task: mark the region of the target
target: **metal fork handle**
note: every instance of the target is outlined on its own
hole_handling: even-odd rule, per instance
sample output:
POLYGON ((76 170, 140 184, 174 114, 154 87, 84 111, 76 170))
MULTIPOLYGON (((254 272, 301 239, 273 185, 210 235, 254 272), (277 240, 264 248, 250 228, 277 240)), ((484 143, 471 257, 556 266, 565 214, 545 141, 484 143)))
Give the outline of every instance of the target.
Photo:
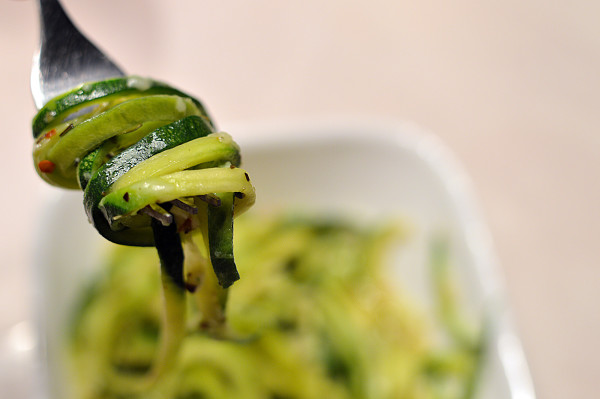
POLYGON ((111 77, 124 76, 122 70, 118 67, 84 36, 73 24, 57 0, 38 0, 40 16, 41 39, 40 52, 34 56, 31 80, 32 92, 36 106, 40 108, 50 99, 57 95, 85 82, 101 80, 111 77))

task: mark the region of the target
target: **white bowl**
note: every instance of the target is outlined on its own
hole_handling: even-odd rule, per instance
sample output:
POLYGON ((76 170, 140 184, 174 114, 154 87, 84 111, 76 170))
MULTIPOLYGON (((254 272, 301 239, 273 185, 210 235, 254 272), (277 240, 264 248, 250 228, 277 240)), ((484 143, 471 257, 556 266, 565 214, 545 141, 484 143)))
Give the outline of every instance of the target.
MULTIPOLYGON (((475 202, 469 182, 454 158, 434 136, 406 123, 331 120, 308 123, 276 123, 228 128, 242 148, 243 165, 249 172, 257 189, 257 210, 289 206, 322 212, 342 212, 359 218, 405 217, 416 229, 407 247, 397 253, 398 273, 405 285, 426 302, 424 267, 413 267, 425 264, 426 249, 431 236, 443 230, 450 238, 457 275, 469 309, 477 311, 484 307, 491 322, 491 339, 478 397, 489 399, 535 399, 534 392, 519 340, 512 328, 489 235, 475 202)), ((62 374, 61 348, 72 305, 86 279, 98 264, 96 260, 103 243, 84 216, 81 192, 54 192, 43 222, 35 273, 39 276, 37 301, 44 364, 45 398, 61 398, 62 374)))

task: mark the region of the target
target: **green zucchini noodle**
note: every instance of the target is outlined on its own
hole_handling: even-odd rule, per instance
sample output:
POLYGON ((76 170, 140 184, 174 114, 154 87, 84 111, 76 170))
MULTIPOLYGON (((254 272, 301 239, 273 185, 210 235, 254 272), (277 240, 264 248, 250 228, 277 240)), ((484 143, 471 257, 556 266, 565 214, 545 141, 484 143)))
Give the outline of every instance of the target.
POLYGON ((68 350, 72 374, 68 381, 72 398, 84 399, 109 398, 213 399, 394 398, 470 398, 474 393, 484 343, 480 329, 468 322, 453 289, 448 246, 443 240, 434 241, 431 254, 431 280, 437 311, 434 316, 390 278, 390 249, 409 239, 403 226, 357 226, 344 221, 291 214, 272 216, 248 214, 236 221, 236 259, 241 278, 229 291, 226 308, 229 331, 228 339, 215 340, 197 328, 203 322, 201 304, 189 297, 187 325, 180 349, 152 390, 137 395, 134 387, 149 373, 158 350, 161 331, 161 291, 153 253, 143 248, 117 247, 111 251, 103 271, 85 291, 73 318, 68 350))
MULTIPOLYGON (((84 84, 49 101, 35 116, 32 124, 35 141, 33 155, 36 171, 46 181, 55 186, 82 190, 84 208, 90 221, 101 235, 114 243, 138 247, 155 246, 160 260, 160 277, 155 278, 161 285, 162 300, 160 347, 145 378, 128 385, 131 392, 146 392, 154 386, 176 358, 186 332, 187 296, 193 298, 200 316, 195 328, 220 339, 228 336, 224 310, 228 287, 240 278, 233 257, 233 217, 242 213, 254 203, 255 193, 248 174, 240 167, 240 153, 237 145, 228 134, 218 131, 198 100, 163 83, 134 76, 84 84)), ((102 337, 96 344, 101 345, 109 337, 102 337)))

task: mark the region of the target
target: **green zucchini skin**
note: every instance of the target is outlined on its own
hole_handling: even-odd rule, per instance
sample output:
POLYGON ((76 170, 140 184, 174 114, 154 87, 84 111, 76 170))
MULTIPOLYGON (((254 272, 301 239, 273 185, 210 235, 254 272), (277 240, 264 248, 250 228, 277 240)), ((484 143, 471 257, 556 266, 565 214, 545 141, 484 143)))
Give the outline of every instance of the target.
POLYGON ((228 286, 239 278, 233 259, 233 217, 253 204, 254 190, 245 171, 239 169, 240 161, 239 148, 227 134, 216 132, 213 123, 201 103, 192 97, 161 82, 137 77, 127 77, 85 84, 48 102, 33 119, 34 161, 38 174, 49 183, 66 188, 80 188, 84 192, 83 205, 89 220, 101 235, 114 243, 133 246, 156 246, 155 221, 146 207, 164 207, 170 201, 217 194, 222 196, 224 208, 211 206, 207 208, 208 232, 211 259, 220 285, 228 286), (243 193, 240 200, 234 200, 234 192, 243 193))
MULTIPOLYGON (((83 182, 85 186, 86 198, 101 196, 100 193, 108 191, 109 187, 133 167, 138 164, 155 155, 193 139, 211 134, 212 130, 206 124, 202 119, 196 116, 190 116, 159 128, 150 133, 139 141, 116 156, 97 169, 92 171, 93 176, 87 182, 83 182)), ((88 208, 88 200, 84 200, 84 205, 88 208)), ((79 166, 80 170, 84 166, 80 164, 79 166)))
MULTIPOLYGON (((133 231, 135 229, 123 229, 117 232, 111 228, 109 222, 102 211, 98 209, 98 205, 114 183, 133 167, 155 155, 182 144, 195 138, 203 137, 212 133, 212 129, 198 116, 190 116, 157 129, 149 134, 132 146, 122 152, 94 172, 92 177, 87 184, 84 193, 84 207, 90 221, 103 236, 109 240, 119 244, 139 246, 154 246, 153 236, 149 234, 148 225, 133 231)), ((120 214, 122 210, 118 209, 112 213, 120 214)))
POLYGON ((63 131, 64 123, 59 128, 61 134, 56 134, 56 129, 47 140, 47 134, 43 135, 41 140, 36 142, 34 150, 34 161, 38 168, 38 172, 44 172, 39 169, 41 161, 47 160, 56 166, 51 173, 41 173, 42 177, 51 184, 69 188, 78 188, 77 173, 78 162, 90 152, 99 147, 113 147, 124 137, 137 134, 140 130, 147 133, 148 127, 155 128, 181 119, 191 115, 202 115, 190 99, 169 95, 153 95, 142 97, 134 97, 120 103, 99 114, 81 121, 70 123, 63 131))
POLYGON ((160 260, 163 301, 163 317, 160 345, 153 363, 135 389, 137 393, 148 392, 170 368, 176 359, 186 331, 186 291, 192 292, 201 311, 201 325, 216 336, 223 337, 226 331, 224 311, 225 291, 239 276, 233 257, 233 217, 254 203, 254 190, 247 173, 238 167, 240 163, 239 148, 227 133, 218 132, 199 101, 162 83, 147 79, 131 77, 86 84, 52 100, 35 116, 32 124, 35 141, 33 155, 36 172, 49 183, 64 188, 80 188, 83 192, 83 206, 90 222, 103 237, 115 243, 131 246, 155 246, 160 260), (192 232, 199 232, 203 248, 197 248, 192 232), (206 273, 211 264, 215 274, 206 273))
POLYGON ((86 106, 92 105, 94 101, 99 100, 109 101, 126 95, 149 95, 160 94, 175 95, 191 99, 206 118, 208 122, 212 123, 202 103, 196 99, 162 82, 136 76, 130 76, 83 84, 68 92, 54 98, 41 108, 32 121, 33 138, 38 138, 42 131, 63 120, 71 112, 86 106))
POLYGON ((181 239, 175 224, 164 226, 156 220, 152 220, 151 225, 153 233, 155 245, 159 256, 161 267, 161 272, 169 278, 171 283, 178 288, 181 292, 185 292, 185 283, 183 271, 184 255, 181 243, 181 239))
POLYGON ((234 259, 233 246, 233 229, 234 193, 223 193, 218 195, 221 201, 220 206, 208 205, 208 221, 209 243, 210 255, 213 268, 221 286, 227 288, 240 278, 234 259))

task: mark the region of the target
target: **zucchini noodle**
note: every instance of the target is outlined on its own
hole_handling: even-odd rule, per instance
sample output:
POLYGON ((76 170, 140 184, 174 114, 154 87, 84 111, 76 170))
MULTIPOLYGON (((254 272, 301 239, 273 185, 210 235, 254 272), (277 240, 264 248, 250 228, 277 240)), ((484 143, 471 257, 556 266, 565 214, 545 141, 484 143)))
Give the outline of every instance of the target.
POLYGON ((85 84, 48 102, 34 118, 32 127, 35 140, 33 155, 36 171, 46 182, 59 187, 83 190, 84 208, 90 221, 102 236, 115 243, 131 246, 155 246, 160 260, 160 277, 163 307, 160 334, 160 347, 145 378, 128 385, 131 393, 148 391, 170 367, 176 357, 186 332, 186 291, 192 295, 199 314, 195 329, 222 338, 228 335, 224 311, 228 287, 239 278, 233 255, 233 217, 242 213, 253 204, 255 196, 248 174, 241 168, 239 148, 228 134, 217 131, 201 103, 192 97, 163 83, 133 76, 85 84))
MULTIPOLYGON (((72 373, 68 381, 73 399, 147 398, 176 399, 192 398, 221 399, 331 398, 376 399, 465 399, 473 397, 484 343, 481 331, 469 324, 453 291, 447 244, 436 240, 431 257, 432 287, 438 314, 435 318, 390 279, 387 255, 389 246, 403 237, 396 228, 376 226, 358 227, 345 222, 295 216, 263 217, 248 215, 236 221, 236 258, 242 279, 229 290, 227 313, 231 334, 228 340, 215 340, 197 330, 198 319, 188 318, 187 332, 175 359, 152 391, 137 396, 132 388, 145 378, 159 349, 160 319, 160 290, 152 253, 145 249, 116 247, 111 253, 104 271, 85 292, 73 319, 69 349, 72 373)), ((198 316, 197 304, 188 297, 190 314, 198 316)))

